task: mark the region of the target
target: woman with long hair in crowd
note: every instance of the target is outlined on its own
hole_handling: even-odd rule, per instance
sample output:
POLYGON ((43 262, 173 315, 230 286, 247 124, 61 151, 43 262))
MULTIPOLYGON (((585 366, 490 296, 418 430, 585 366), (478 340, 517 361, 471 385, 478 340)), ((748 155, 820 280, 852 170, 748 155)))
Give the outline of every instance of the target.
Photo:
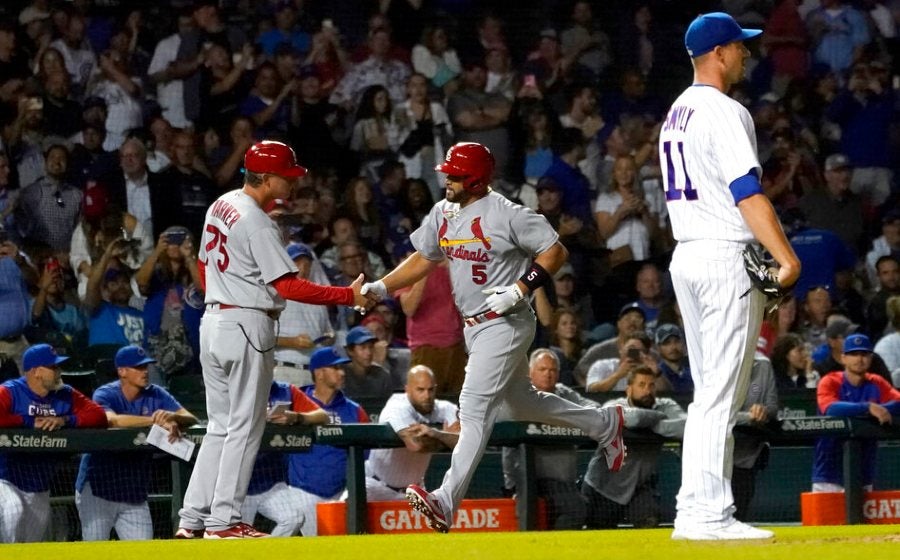
POLYGON ((363 92, 357 112, 349 148, 358 155, 361 173, 374 180, 378 178, 377 170, 386 159, 396 159, 395 149, 397 140, 397 128, 394 121, 392 103, 387 89, 380 85, 374 85, 369 87, 363 92))
POLYGON ((799 335, 793 333, 789 333, 779 337, 775 342, 772 353, 771 360, 778 389, 815 388, 820 378, 819 373, 814 369, 810 350, 799 335))
POLYGON ((575 310, 563 308, 554 312, 550 327, 550 340, 551 349, 557 354, 560 364, 559 382, 574 388, 577 384, 574 377, 574 368, 584 352, 581 322, 575 310))
POLYGON ((658 229, 658 216, 651 211, 651 206, 637 180, 637 168, 632 157, 627 155, 616 158, 607 191, 599 195, 595 204, 595 219, 599 232, 607 247, 612 252, 611 259, 613 265, 633 260, 640 261, 647 259, 650 255, 650 244, 658 229))
POLYGON ((426 77, 415 72, 406 81, 407 99, 396 107, 394 118, 397 128, 397 139, 399 160, 404 164, 407 177, 418 177, 425 180, 435 196, 444 190, 443 181, 433 168, 443 160, 445 152, 452 142, 452 127, 447 113, 442 104, 428 98, 426 77))
POLYGON ((417 178, 408 178, 404 182, 400 192, 400 210, 406 222, 402 224, 411 232, 417 228, 428 214, 435 203, 428 185, 423 179, 417 178))
POLYGON ((346 188, 343 207, 338 213, 351 219, 355 225, 359 239, 367 248, 376 251, 383 250, 382 242, 384 237, 383 230, 383 222, 374 199, 372 184, 366 177, 360 176, 351 179, 346 188))

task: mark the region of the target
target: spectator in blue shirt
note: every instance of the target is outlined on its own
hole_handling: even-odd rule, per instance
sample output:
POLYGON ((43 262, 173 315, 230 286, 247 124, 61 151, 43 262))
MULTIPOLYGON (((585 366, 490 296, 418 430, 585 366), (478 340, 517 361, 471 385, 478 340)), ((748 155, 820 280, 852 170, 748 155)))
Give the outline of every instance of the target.
POLYGON ((311 35, 297 26, 298 13, 295 4, 290 0, 279 0, 275 7, 274 16, 275 27, 265 32, 259 37, 258 41, 265 55, 272 58, 280 44, 286 44, 299 53, 306 53, 311 45, 311 35))
POLYGON ((660 358, 658 363, 660 375, 666 380, 671 389, 672 393, 692 395, 694 387, 689 364, 686 353, 683 333, 677 325, 668 323, 658 326, 655 333, 655 340, 660 358))
POLYGON ((585 223, 593 219, 592 210, 592 195, 589 181, 579 168, 578 163, 585 159, 586 151, 584 139, 580 130, 573 128, 565 128, 560 134, 554 150, 553 162, 543 176, 553 179, 560 187, 562 194, 562 211, 566 214, 580 219, 585 223))
POLYGON ((31 321, 30 299, 25 280, 26 273, 37 275, 35 270, 19 251, 18 246, 10 240, 4 231, 0 231, 0 363, 0 379, 16 378, 22 369, 21 356, 28 345, 22 333, 31 321))
POLYGON ((804 212, 797 207, 786 212, 783 221, 788 231, 789 242, 803 265, 801 275, 794 287, 795 297, 802 297, 813 286, 826 286, 832 298, 836 297, 835 288, 835 276, 838 271, 852 270, 857 262, 853 252, 833 231, 809 227, 804 212))
MULTIPOLYGON (((147 498, 150 480, 150 462, 146 453, 92 453, 83 455, 76 482, 76 501, 85 541, 108 540, 113 527, 119 540, 148 540, 153 538, 153 527, 147 498)), ((114 359, 119 379, 101 386, 94 392, 93 400, 104 408, 110 428, 146 428, 156 425, 168 430, 170 442, 180 437, 183 429, 196 424, 197 419, 163 388, 149 382, 148 364, 155 363, 140 346, 128 345, 118 350, 114 359)))

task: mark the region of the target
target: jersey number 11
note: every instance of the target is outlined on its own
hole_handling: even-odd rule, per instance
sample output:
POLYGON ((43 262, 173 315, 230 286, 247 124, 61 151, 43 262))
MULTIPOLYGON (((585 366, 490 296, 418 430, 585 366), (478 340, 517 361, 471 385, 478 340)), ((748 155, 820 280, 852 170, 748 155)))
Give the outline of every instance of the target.
POLYGON ((684 178, 684 187, 680 189, 676 182, 676 177, 675 162, 673 161, 672 144, 670 140, 663 142, 663 149, 665 156, 667 172, 667 188, 665 192, 667 201, 680 200, 683 195, 686 200, 691 201, 698 199, 698 192, 692 188, 692 183, 687 171, 684 159, 683 142, 676 142, 677 150, 677 156, 680 162, 684 178))

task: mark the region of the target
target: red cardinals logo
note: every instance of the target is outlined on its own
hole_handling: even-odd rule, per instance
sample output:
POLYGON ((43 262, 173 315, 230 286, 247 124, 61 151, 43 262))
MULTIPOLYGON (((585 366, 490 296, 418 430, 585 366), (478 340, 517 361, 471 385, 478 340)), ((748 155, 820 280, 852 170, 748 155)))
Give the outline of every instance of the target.
POLYGON ((490 238, 485 237, 480 224, 481 217, 477 217, 472 220, 471 225, 471 230, 473 235, 477 240, 481 241, 487 251, 491 249, 490 238))
POLYGON ((439 240, 445 239, 445 235, 448 228, 448 222, 446 217, 444 217, 441 225, 438 232, 438 236, 439 240))

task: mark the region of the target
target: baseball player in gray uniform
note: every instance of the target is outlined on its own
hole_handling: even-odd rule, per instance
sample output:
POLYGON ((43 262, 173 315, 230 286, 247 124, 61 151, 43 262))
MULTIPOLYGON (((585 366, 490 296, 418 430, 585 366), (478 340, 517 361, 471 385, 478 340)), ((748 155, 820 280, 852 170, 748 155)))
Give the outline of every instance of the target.
POLYGON ((361 293, 383 297, 424 277, 443 260, 448 259, 455 303, 465 319, 464 335, 469 354, 465 379, 459 400, 461 428, 460 436, 441 487, 430 494, 418 485, 410 485, 406 492, 411 506, 425 515, 432 529, 447 533, 483 452, 501 405, 505 402, 516 419, 578 427, 601 444, 611 471, 620 469, 625 453, 622 432, 622 408, 604 409, 584 408, 552 394, 537 391, 529 383, 527 353, 535 332, 535 317, 526 297, 549 280, 567 259, 568 253, 545 218, 529 209, 513 203, 489 188, 495 165, 491 152, 481 144, 464 142, 449 148, 445 161, 435 168, 446 175, 446 199, 437 203, 410 239, 417 250, 381 280, 365 284, 361 293))
POLYGON ((289 199, 293 188, 306 170, 297 164, 294 150, 281 142, 261 141, 251 146, 244 155, 245 181, 242 188, 225 194, 213 203, 207 212, 198 258, 207 306, 200 328, 200 357, 206 390, 208 425, 185 496, 177 537, 185 538, 203 537, 213 539, 266 537, 241 520, 241 510, 266 420, 267 401, 272 382, 278 317, 287 299, 309 303, 366 306, 368 300, 361 296, 362 274, 349 288, 327 287, 311 283, 297 276, 298 269, 284 249, 278 227, 261 209, 276 198, 289 199))
POLYGON ((731 484, 733 440, 732 429, 746 394, 750 371, 763 314, 765 295, 752 287, 741 254, 748 243, 760 242, 781 266, 776 277, 782 286, 791 286, 799 276, 800 264, 780 226, 771 204, 762 192, 753 121, 747 109, 724 93, 744 76, 744 60, 750 55, 743 41, 762 33, 758 30, 744 30, 726 13, 711 13, 696 17, 685 34, 685 44, 694 66, 694 82, 675 100, 661 128, 659 151, 668 208, 676 245, 670 269, 676 296, 683 316, 690 363, 695 389, 684 434, 682 484, 677 499, 677 511, 673 539, 707 540, 772 538, 772 532, 751 527, 735 519, 731 484))

